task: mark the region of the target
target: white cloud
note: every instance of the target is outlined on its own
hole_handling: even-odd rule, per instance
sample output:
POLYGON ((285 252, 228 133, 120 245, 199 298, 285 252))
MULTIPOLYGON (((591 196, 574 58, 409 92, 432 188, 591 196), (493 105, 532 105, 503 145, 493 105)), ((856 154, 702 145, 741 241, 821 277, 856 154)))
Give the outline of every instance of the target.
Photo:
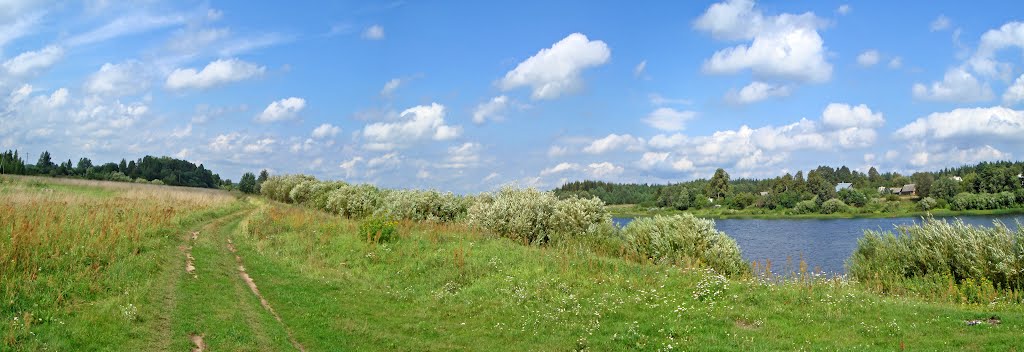
POLYGON ((989 77, 998 77, 1004 79, 1009 79, 1013 69, 1009 63, 996 61, 996 54, 1003 49, 1014 47, 1024 50, 1024 22, 1009 22, 997 29, 993 29, 986 32, 982 35, 978 47, 973 56, 968 61, 972 69, 978 74, 989 77))
POLYGON ((234 149, 235 145, 242 137, 236 132, 225 134, 221 134, 215 137, 208 145, 209 149, 215 152, 221 152, 230 151, 234 149))
POLYGON ((873 112, 870 108, 863 104, 855 106, 851 106, 847 104, 831 103, 825 109, 822 114, 822 121, 826 126, 838 129, 854 127, 869 127, 867 128, 879 127, 885 122, 882 112, 873 112))
POLYGON ((848 4, 841 4, 836 10, 836 12, 840 15, 845 15, 849 14, 852 10, 852 7, 848 4))
POLYGON ((117 64, 105 63, 99 70, 88 78, 85 84, 85 91, 93 94, 113 96, 121 96, 137 94, 148 88, 149 84, 148 73, 144 65, 138 61, 130 60, 117 64))
POLYGON ((859 65, 866 67, 874 66, 879 62, 880 58, 880 53, 876 50, 872 49, 863 52, 857 56, 857 61, 859 65))
POLYGON ((390 96, 403 82, 403 80, 399 78, 394 78, 385 83, 380 93, 383 96, 390 96))
POLYGON ((263 123, 268 123, 288 120, 296 118, 299 112, 304 109, 306 103, 304 99, 295 97, 286 98, 270 103, 261 114, 257 116, 256 121, 263 123))
POLYGON ((1003 103, 1008 106, 1016 105, 1024 100, 1024 75, 1020 75, 1014 82, 1004 93, 1002 97, 1003 103))
POLYGON ((824 82, 830 79, 833 66, 826 61, 824 43, 817 31, 827 23, 809 12, 797 15, 787 13, 776 16, 764 16, 751 0, 729 0, 711 5, 707 10, 693 25, 696 29, 708 32, 715 38, 726 40, 739 40, 750 41, 749 45, 744 44, 718 51, 703 63, 703 71, 713 74, 729 74, 748 69, 757 77, 761 76, 815 82, 824 82))
POLYGON ((686 136, 677 133, 670 136, 667 136, 663 134, 656 135, 650 138, 648 144, 651 148, 660 149, 672 149, 680 146, 684 144, 687 140, 686 136))
POLYGON ((949 18, 944 15, 940 15, 930 23, 930 30, 934 32, 935 31, 939 31, 944 30, 949 28, 951 23, 949 18))
POLYGON ((693 118, 697 114, 692 111, 678 111, 671 108, 658 108, 649 114, 647 118, 644 119, 644 122, 657 129, 670 132, 682 130, 685 128, 685 122, 693 118))
POLYGON ((364 127, 363 134, 370 142, 365 146, 370 149, 385 150, 410 144, 424 139, 441 140, 448 140, 458 137, 461 133, 461 126, 450 126, 445 124, 445 106, 433 102, 431 105, 422 105, 407 109, 398 116, 402 121, 390 122, 381 122, 370 124, 364 127))
POLYGON ((540 173, 540 175, 543 176, 571 171, 579 170, 581 165, 574 163, 563 162, 554 166, 544 169, 540 173))
POLYGON ((182 138, 190 136, 192 133, 192 126, 194 126, 190 123, 183 128, 179 129, 175 129, 169 134, 173 138, 182 138))
POLYGON ((497 178, 498 177, 500 177, 500 174, 496 172, 492 172, 487 176, 482 179, 482 182, 488 182, 497 178))
POLYGON ((250 37, 246 37, 240 38, 218 45, 219 50, 217 51, 220 56, 227 57, 233 56, 258 49, 275 45, 291 40, 290 37, 277 33, 268 33, 250 37))
POLYGON ((647 170, 651 169, 666 161, 670 154, 671 153, 665 152, 645 152, 637 163, 638 167, 642 169, 647 170))
POLYGON ((644 60, 635 66, 633 73, 634 77, 638 78, 643 77, 644 74, 646 69, 647 61, 648 60, 644 60))
POLYGON ((201 89, 256 77, 263 75, 266 69, 265 67, 232 58, 233 59, 221 59, 211 62, 200 71, 193 68, 176 69, 166 78, 166 88, 175 89, 197 88, 201 89))
POLYGON ((927 137, 938 139, 946 139, 962 137, 1004 138, 1010 140, 1019 140, 1024 133, 1024 112, 999 106, 988 108, 962 108, 953 110, 949 112, 937 112, 916 120, 897 130, 896 136, 907 139, 921 139, 927 137))
POLYGON ((547 155, 552 158, 557 157, 563 156, 567 154, 568 154, 568 148, 563 146, 551 146, 548 151, 547 155))
POLYGON ((944 166, 955 165, 975 164, 984 161, 990 161, 1011 160, 1013 156, 1011 153, 1004 152, 990 145, 984 145, 979 147, 963 149, 956 147, 945 149, 941 147, 937 150, 928 151, 924 150, 914 152, 908 162, 911 165, 920 168, 936 168, 944 166))
POLYGON ((312 133, 312 137, 318 139, 322 139, 330 137, 334 137, 343 130, 340 127, 325 123, 314 129, 312 133))
POLYGON ((896 56, 891 59, 888 64, 888 67, 892 69, 897 69, 901 67, 902 67, 902 58, 898 56, 896 56))
POLYGON ((252 143, 247 144, 243 147, 243 151, 247 153, 267 153, 273 150, 273 145, 277 142, 271 138, 262 138, 257 140, 252 143))
POLYGON ((502 114, 509 104, 509 97, 502 95, 493 98, 489 101, 480 104, 475 108, 472 119, 474 123, 481 124, 488 120, 495 121, 500 121, 504 119, 502 114))
POLYGON ((678 99, 668 98, 664 97, 659 94, 655 93, 651 93, 649 96, 649 100, 651 104, 656 106, 669 105, 691 105, 692 101, 688 99, 678 99))
POLYGON ((451 168, 464 168, 477 163, 480 158, 479 153, 482 148, 478 143, 467 142, 459 146, 453 146, 448 148, 448 164, 444 166, 451 168))
POLYGON ((500 87, 504 90, 509 90, 524 86, 530 86, 533 90, 531 95, 533 99, 552 99, 576 91, 582 87, 581 73, 585 69, 602 65, 608 62, 611 54, 610 50, 604 42, 599 40, 590 41, 585 35, 578 33, 573 33, 548 48, 543 49, 533 56, 518 64, 516 68, 508 72, 500 82, 500 87))
POLYGON ((933 82, 929 87, 919 83, 913 85, 912 92, 914 97, 921 100, 956 102, 979 102, 992 100, 995 96, 987 83, 982 83, 970 73, 962 68, 952 68, 945 73, 943 81, 939 82, 933 82))
POLYGON ((33 72, 37 70, 47 68, 53 65, 63 57, 64 52, 62 48, 53 44, 37 51, 28 51, 20 54, 8 60, 3 63, 4 68, 12 75, 22 75, 33 72))
POLYGON ((758 81, 754 81, 741 89, 739 92, 731 91, 726 96, 727 101, 737 104, 749 104, 761 101, 773 97, 784 97, 790 95, 790 90, 789 86, 771 84, 758 81))
POLYGON ((0 21, 0 48, 3 48, 7 44, 30 33, 37 25, 43 14, 42 12, 37 12, 25 14, 20 11, 13 11, 12 18, 5 18, 0 21))
POLYGON ((594 140, 587 146, 583 150, 584 152, 592 154, 602 154, 613 150, 624 149, 635 151, 642 150, 644 145, 644 140, 628 134, 623 135, 611 134, 603 138, 594 140))
POLYGON ((346 175, 345 177, 352 177, 355 173, 357 164, 365 160, 361 157, 357 156, 349 160, 343 162, 338 165, 344 171, 346 175))
POLYGON ((76 46, 94 43, 111 39, 122 36, 141 33, 156 29, 183 24, 189 19, 185 16, 180 14, 174 14, 162 16, 156 16, 148 14, 132 14, 120 17, 105 25, 91 31, 76 35, 68 39, 66 43, 70 46, 76 46))
POLYGON ((402 161, 400 156, 396 152, 392 152, 378 157, 369 159, 367 162, 367 166, 372 169, 390 169, 398 167, 402 161))
POLYGON ((385 35, 383 27, 375 24, 365 29, 361 36, 365 39, 374 40, 379 40, 384 39, 385 35))
POLYGON ((609 162, 603 162, 599 163, 592 163, 587 166, 587 170, 592 177, 598 177, 596 178, 618 175, 624 172, 624 168, 620 166, 617 166, 609 162))

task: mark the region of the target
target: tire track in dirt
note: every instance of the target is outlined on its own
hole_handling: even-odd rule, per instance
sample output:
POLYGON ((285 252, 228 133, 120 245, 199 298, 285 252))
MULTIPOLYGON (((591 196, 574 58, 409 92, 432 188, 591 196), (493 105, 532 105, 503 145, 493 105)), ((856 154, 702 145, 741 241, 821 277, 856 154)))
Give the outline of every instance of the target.
POLYGON ((231 239, 227 239, 227 248, 235 257, 240 276, 253 293, 258 299, 266 311, 280 323, 293 347, 300 351, 305 352, 304 348, 294 337, 281 317, 276 312, 260 292, 255 282, 247 272, 243 264, 242 259, 237 253, 237 250, 231 239))

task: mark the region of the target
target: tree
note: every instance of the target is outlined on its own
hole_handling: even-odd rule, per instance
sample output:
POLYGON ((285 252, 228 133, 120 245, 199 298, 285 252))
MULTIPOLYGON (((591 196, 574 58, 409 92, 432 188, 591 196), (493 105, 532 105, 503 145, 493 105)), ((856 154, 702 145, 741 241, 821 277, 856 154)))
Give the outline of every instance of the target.
POLYGON ((249 194, 255 193, 256 183, 256 178, 254 174, 250 172, 245 172, 242 177, 238 184, 238 188, 241 192, 249 194))
POLYGON ((269 174, 267 170, 263 169, 260 173, 256 181, 256 185, 255 190, 256 193, 260 193, 260 192, 262 188, 262 184, 269 179, 269 174))
POLYGON ((955 180, 950 177, 941 177, 932 183, 930 193, 932 197, 946 200, 948 202, 952 201, 954 197, 962 191, 960 181, 955 180))
POLYGON ((44 151, 40 156, 36 164, 37 169, 40 174, 49 174, 52 169, 56 166, 52 161, 50 153, 48 151, 44 151))
POLYGON ((80 175, 86 175, 86 174, 88 170, 89 169, 93 167, 93 165, 90 159, 86 158, 80 158, 80 159, 77 164, 76 169, 76 173, 80 175))
POLYGON ((930 195, 930 191, 934 180, 934 176, 930 173, 926 172, 917 172, 911 176, 911 178, 915 184, 916 191, 918 196, 922 197, 926 197, 930 195))
POLYGON ((118 171, 122 173, 123 174, 127 175, 128 171, 128 167, 125 159, 122 159, 119 164, 118 167, 118 171))
POLYGON ((875 167, 871 167, 868 172, 868 178, 869 182, 872 186, 876 186, 880 184, 882 181, 881 176, 875 167))
POLYGON ((831 182, 827 180, 818 172, 812 170, 808 175, 807 182, 809 192, 818 197, 818 202, 823 202, 836 197, 835 187, 831 182))
POLYGON ((730 194, 729 175, 723 168, 718 168, 715 172, 707 187, 707 195, 713 198, 720 199, 725 197, 730 194))

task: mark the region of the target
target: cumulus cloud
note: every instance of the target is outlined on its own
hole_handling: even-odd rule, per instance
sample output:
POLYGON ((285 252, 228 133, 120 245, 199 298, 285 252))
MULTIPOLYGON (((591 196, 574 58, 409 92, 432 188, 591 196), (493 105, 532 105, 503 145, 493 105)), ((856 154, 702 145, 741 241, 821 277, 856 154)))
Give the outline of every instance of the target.
POLYGON ((118 64, 106 63, 95 73, 86 80, 85 87, 86 91, 93 94, 113 96, 121 96, 137 94, 147 89, 149 85, 148 72, 143 64, 134 60, 130 60, 118 64))
POLYGON ((587 165, 586 169, 589 174, 594 177, 597 178, 612 176, 618 175, 624 173, 624 168, 620 166, 615 165, 609 162, 602 162, 598 163, 592 163, 587 165))
POLYGON ((1024 134, 1024 112, 1000 106, 988 108, 961 108, 946 112, 933 113, 925 117, 919 118, 896 131, 896 136, 906 139, 919 139, 923 138, 948 139, 962 137, 972 137, 1018 139, 1024 134))
POLYGON ((584 35, 580 33, 573 33, 548 48, 543 49, 533 56, 518 64, 516 68, 506 74, 498 85, 505 91, 524 86, 531 86, 533 99, 552 99, 576 91, 582 87, 581 73, 585 69, 602 65, 608 62, 611 52, 607 45, 603 41, 597 40, 590 40, 584 35))
POLYGON ((335 136, 343 130, 340 127, 325 123, 319 126, 312 131, 312 137, 318 139, 322 139, 335 136))
POLYGON ((697 114, 692 111, 680 111, 670 108, 658 108, 649 114, 644 120, 645 123, 657 129, 670 132, 682 130, 685 128, 685 122, 693 118, 697 114))
POLYGON ((571 171, 579 170, 581 165, 574 163, 563 162, 554 166, 544 169, 540 173, 540 175, 543 176, 571 171))
POLYGON ((474 123, 481 124, 488 120, 495 121, 499 121, 503 120, 503 113, 509 105, 509 97, 502 95, 493 98, 486 102, 479 104, 474 110, 472 119, 474 123))
POLYGON ((962 67, 947 69, 942 82, 934 82, 929 86, 919 83, 913 85, 912 92, 914 97, 921 100, 953 102, 979 102, 992 100, 994 95, 989 85, 980 81, 973 75, 962 67))
POLYGON ((563 156, 567 154, 568 154, 568 148, 563 146, 551 146, 548 151, 547 155, 552 158, 557 157, 563 156))
POLYGON ((381 122, 370 124, 364 127, 362 135, 370 142, 365 146, 370 149, 385 150, 407 145, 421 140, 428 139, 439 141, 452 139, 458 137, 461 133, 461 126, 450 126, 445 123, 445 107, 437 102, 430 105, 421 105, 407 109, 399 115, 399 121, 393 122, 381 122))
POLYGON ((356 166, 360 163, 364 161, 363 157, 357 156, 349 160, 343 162, 339 164, 339 168, 341 168, 347 177, 353 177, 356 171, 357 171, 356 166))
POLYGON ((37 51, 28 51, 20 54, 4 62, 3 66, 11 75, 22 75, 34 72, 38 70, 47 68, 53 65, 63 57, 64 51, 60 46, 51 45, 37 51))
POLYGON ((939 31, 944 30, 949 28, 951 23, 948 17, 944 15, 939 15, 936 19, 931 22, 929 27, 931 31, 939 31))
POLYGON ((684 144, 687 140, 686 136, 682 134, 677 133, 669 136, 663 134, 655 135, 649 139, 648 144, 651 148, 658 149, 670 149, 675 148, 684 144))
POLYGON ((996 57, 997 53, 1002 50, 1008 48, 1013 48, 1024 49, 1024 22, 1018 22, 1014 21, 1005 24, 999 28, 990 30, 984 33, 981 38, 977 49, 968 61, 971 68, 980 75, 1008 79, 1012 71, 1012 67, 1009 63, 997 61, 996 57))
POLYGON ((749 104, 761 101, 773 97, 784 97, 790 95, 790 90, 789 86, 772 84, 758 81, 754 81, 738 91, 732 91, 726 94, 726 101, 737 104, 749 104))
POLYGON ((880 53, 876 50, 872 49, 863 52, 857 56, 857 63, 864 67, 868 67, 876 65, 880 59, 880 53))
POLYGON ((623 135, 611 134, 603 138, 596 139, 583 149, 584 152, 592 154, 602 154, 611 151, 622 149, 633 151, 643 150, 644 140, 628 134, 623 135))
POLYGON ((640 160, 636 163, 639 168, 644 170, 661 169, 675 171, 688 171, 694 169, 694 163, 684 156, 673 158, 671 153, 667 152, 645 152, 642 156, 640 160))
POLYGON ((361 36, 365 39, 372 40, 380 40, 384 39, 385 35, 383 27, 379 25, 375 24, 365 29, 361 36))
POLYGON ((263 75, 266 69, 265 67, 232 58, 233 59, 221 59, 211 62, 200 71, 193 68, 176 69, 166 78, 166 88, 177 90, 191 88, 197 88, 201 89, 238 81, 249 79, 263 75))
POLYGON ((277 142, 271 138, 261 138, 247 144, 243 147, 243 151, 247 153, 267 153, 273 150, 273 145, 277 142))
POLYGON ((851 6, 847 4, 841 4, 836 10, 836 12, 840 15, 845 15, 849 14, 852 10, 851 6))
POLYGON ((295 97, 290 97, 273 102, 266 107, 262 113, 257 116, 256 121, 262 123, 269 123, 295 119, 300 111, 304 109, 306 103, 304 99, 295 97))
POLYGON ((869 127, 867 128, 880 127, 884 122, 884 115, 880 112, 874 112, 867 106, 863 104, 855 106, 851 106, 847 104, 831 103, 825 109, 822 114, 822 121, 826 126, 838 129, 853 127, 869 127))
POLYGON ((1024 75, 1020 75, 1014 82, 1004 93, 1002 97, 1003 103, 1009 106, 1017 104, 1024 100, 1024 75))
POLYGON ((479 143, 467 142, 461 145, 449 147, 448 152, 447 163, 444 167, 455 168, 465 168, 473 165, 479 162, 480 157, 479 153, 482 148, 479 143))
POLYGON ((704 62, 703 71, 713 74, 730 74, 749 69, 756 76, 760 76, 814 82, 823 82, 831 79, 832 65, 826 61, 824 43, 817 31, 827 23, 809 12, 797 15, 785 13, 777 16, 765 16, 756 6, 752 0, 729 0, 724 2, 713 4, 694 23, 694 28, 710 33, 714 38, 731 41, 738 40, 751 42, 715 52, 711 57, 704 62))
POLYGON ((372 158, 368 160, 366 164, 368 168, 375 169, 390 169, 397 168, 401 164, 402 160, 397 152, 391 152, 378 157, 372 158))

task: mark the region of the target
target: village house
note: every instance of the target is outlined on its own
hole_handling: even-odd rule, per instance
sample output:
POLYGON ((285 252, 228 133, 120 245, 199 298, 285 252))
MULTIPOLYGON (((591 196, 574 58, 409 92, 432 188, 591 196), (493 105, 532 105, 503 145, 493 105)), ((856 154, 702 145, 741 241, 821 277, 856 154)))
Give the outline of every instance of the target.
POLYGON ((898 194, 901 195, 916 195, 916 184, 905 184, 900 190, 898 194))

